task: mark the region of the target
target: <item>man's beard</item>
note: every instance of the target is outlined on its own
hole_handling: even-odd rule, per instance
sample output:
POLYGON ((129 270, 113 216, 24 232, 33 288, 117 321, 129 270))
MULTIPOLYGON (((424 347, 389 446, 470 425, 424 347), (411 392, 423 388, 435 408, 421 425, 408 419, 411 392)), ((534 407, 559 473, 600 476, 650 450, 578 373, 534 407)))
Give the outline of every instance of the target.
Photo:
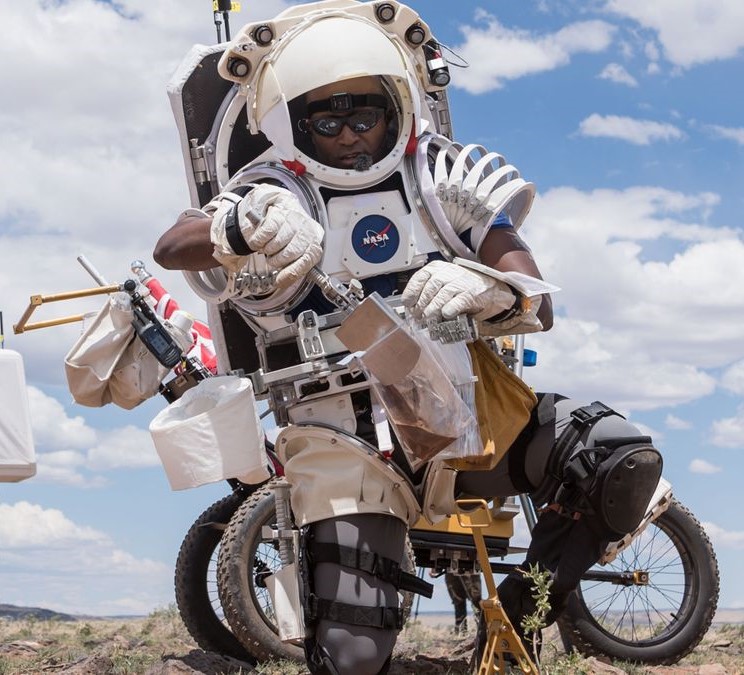
POLYGON ((360 153, 355 159, 353 168, 357 171, 365 171, 369 169, 372 165, 374 163, 372 155, 368 153, 360 153))

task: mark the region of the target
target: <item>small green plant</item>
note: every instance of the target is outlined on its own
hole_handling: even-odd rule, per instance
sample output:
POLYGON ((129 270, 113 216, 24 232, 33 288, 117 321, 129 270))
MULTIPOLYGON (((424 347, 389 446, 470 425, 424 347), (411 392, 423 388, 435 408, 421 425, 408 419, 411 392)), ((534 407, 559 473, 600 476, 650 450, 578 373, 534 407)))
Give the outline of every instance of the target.
POLYGON ((540 642, 540 631, 546 627, 545 618, 550 610, 549 595, 552 579, 549 571, 540 569, 539 565, 530 565, 528 571, 522 571, 525 577, 531 581, 532 598, 536 601, 535 611, 531 614, 524 616, 521 621, 521 625, 524 635, 532 635, 532 648, 535 665, 540 668, 539 652, 540 642))
POLYGON ((590 672, 585 663, 585 659, 577 651, 573 651, 567 654, 563 654, 555 659, 550 665, 545 667, 544 671, 545 675, 586 675, 590 672))

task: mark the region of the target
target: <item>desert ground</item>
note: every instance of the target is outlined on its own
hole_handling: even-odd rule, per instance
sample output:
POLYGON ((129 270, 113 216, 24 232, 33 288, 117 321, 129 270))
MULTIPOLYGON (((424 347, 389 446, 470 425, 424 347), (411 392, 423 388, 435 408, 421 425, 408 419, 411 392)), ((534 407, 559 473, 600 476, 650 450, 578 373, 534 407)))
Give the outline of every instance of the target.
MULTIPOLYGON (((302 666, 291 663, 268 663, 255 666, 200 650, 186 630, 174 606, 142 618, 130 619, 0 619, 0 675, 46 673, 73 675, 185 675, 189 674, 218 675, 257 673, 264 675, 305 675, 308 671, 302 666)), ((602 674, 731 675, 744 673, 744 612, 731 610, 720 610, 712 627, 698 648, 676 665, 648 667, 564 654, 555 629, 548 629, 540 665, 543 675, 602 674)), ((473 647, 474 629, 464 635, 455 635, 450 628, 451 616, 444 614, 423 614, 407 624, 398 640, 390 675, 414 673, 444 675, 463 675, 472 672, 469 663, 473 647)))

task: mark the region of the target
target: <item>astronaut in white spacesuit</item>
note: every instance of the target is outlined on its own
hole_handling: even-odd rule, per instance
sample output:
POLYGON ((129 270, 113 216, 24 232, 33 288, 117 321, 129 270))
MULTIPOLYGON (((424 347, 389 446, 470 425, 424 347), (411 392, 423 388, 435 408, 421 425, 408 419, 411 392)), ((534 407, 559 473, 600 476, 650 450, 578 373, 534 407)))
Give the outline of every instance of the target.
MULTIPOLYGON (((343 280, 358 278, 366 293, 397 294, 414 315, 449 319, 464 314, 476 317, 488 330, 505 335, 550 329, 553 321, 551 300, 547 294, 525 303, 521 293, 497 277, 499 272, 518 272, 540 279, 532 254, 517 232, 531 204, 534 188, 495 152, 466 162, 469 150, 425 131, 437 129, 436 108, 427 104, 427 93, 442 91, 440 56, 427 25, 410 9, 398 3, 359 3, 352 0, 333 0, 290 9, 272 21, 245 26, 220 60, 220 74, 244 88, 252 130, 264 132, 272 147, 261 159, 290 171, 314 191, 317 218, 311 216, 293 191, 272 181, 220 194, 207 205, 186 211, 158 242, 153 256, 162 267, 199 272, 216 268, 254 278, 264 297, 303 287, 285 309, 292 316, 309 307, 321 315, 334 309, 306 276, 315 266, 343 280)), ((555 395, 542 395, 526 428, 493 471, 450 473, 450 497, 532 494, 542 511, 526 558, 554 574, 552 621, 585 570, 597 561, 607 542, 638 525, 661 472, 661 458, 649 439, 612 410, 598 403, 585 407, 555 395)), ((305 644, 308 666, 313 673, 368 675, 387 672, 400 621, 397 591, 411 581, 398 570, 408 526, 421 511, 383 498, 376 504, 341 499, 358 494, 350 464, 349 479, 324 484, 323 475, 311 476, 313 451, 320 457, 322 440, 316 441, 287 465, 294 516, 305 530, 312 602, 304 614, 313 627, 305 644)), ((520 617, 534 608, 530 590, 520 573, 513 573, 498 590, 514 626, 519 629, 520 617)), ((371 441, 369 420, 360 412, 355 435, 371 441)), ((226 300, 223 292, 219 301, 251 303, 250 293, 226 300)), ((348 453, 333 466, 342 475, 348 453)), ((423 480, 424 470, 410 476, 414 482, 423 480)))

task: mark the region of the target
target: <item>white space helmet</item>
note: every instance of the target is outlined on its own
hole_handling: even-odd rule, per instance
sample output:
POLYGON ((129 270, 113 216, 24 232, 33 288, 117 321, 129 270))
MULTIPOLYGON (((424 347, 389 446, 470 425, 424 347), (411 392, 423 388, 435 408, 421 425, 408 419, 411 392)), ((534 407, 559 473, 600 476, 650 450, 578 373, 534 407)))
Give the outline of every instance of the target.
POLYGON ((253 23, 244 27, 222 56, 218 69, 222 76, 240 84, 246 96, 249 124, 253 132, 262 131, 273 145, 275 156, 298 173, 307 172, 322 183, 343 187, 362 187, 374 184, 389 174, 399 165, 412 141, 420 135, 431 120, 429 108, 423 103, 426 91, 441 90, 427 79, 425 44, 432 39, 429 29, 413 10, 396 2, 359 3, 354 0, 326 0, 290 8, 270 22, 253 23), (379 76, 396 115, 395 138, 389 140, 384 156, 362 170, 351 168, 335 168, 322 163, 298 139, 297 112, 293 107, 311 90, 337 83, 343 93, 343 81, 366 76, 379 76))

